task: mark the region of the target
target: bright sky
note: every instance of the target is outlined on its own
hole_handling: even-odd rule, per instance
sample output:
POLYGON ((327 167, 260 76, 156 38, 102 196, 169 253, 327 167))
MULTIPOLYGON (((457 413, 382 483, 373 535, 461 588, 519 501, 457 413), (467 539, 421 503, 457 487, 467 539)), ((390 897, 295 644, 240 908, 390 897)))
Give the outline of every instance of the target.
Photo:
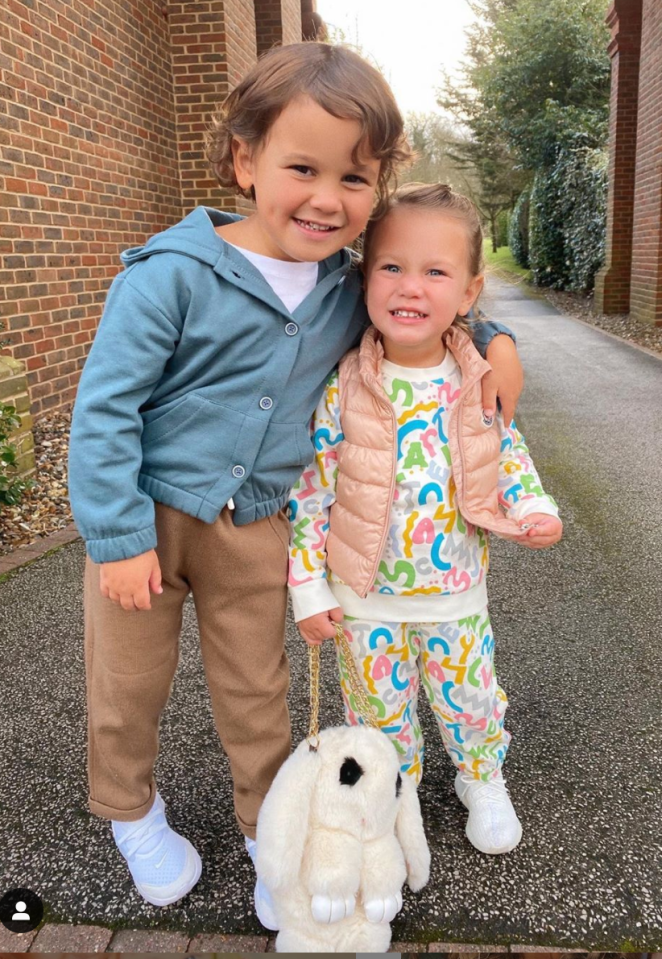
POLYGON ((379 64, 392 87, 401 110, 423 112, 436 111, 434 88, 440 85, 440 66, 445 67, 451 74, 456 71, 465 49, 464 28, 475 19, 465 0, 317 0, 317 10, 328 25, 343 29, 348 43, 357 44, 379 64))

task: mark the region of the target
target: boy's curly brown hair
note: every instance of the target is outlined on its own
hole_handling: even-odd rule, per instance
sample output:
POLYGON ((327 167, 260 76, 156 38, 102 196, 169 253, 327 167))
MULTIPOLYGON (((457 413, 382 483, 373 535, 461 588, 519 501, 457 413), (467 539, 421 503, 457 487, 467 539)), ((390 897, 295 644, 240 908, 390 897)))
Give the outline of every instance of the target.
POLYGON ((243 80, 228 96, 214 117, 205 142, 206 156, 220 185, 248 198, 252 198, 252 191, 241 190, 236 180, 232 152, 232 138, 241 138, 254 150, 263 143, 273 123, 288 104, 299 97, 308 96, 334 117, 358 121, 362 131, 353 154, 353 161, 358 163, 358 153, 366 144, 372 156, 380 160, 380 171, 376 191, 376 203, 373 215, 379 216, 386 207, 398 167, 412 156, 405 137, 403 120, 389 86, 378 71, 350 49, 322 42, 308 41, 274 48, 263 55, 243 80))

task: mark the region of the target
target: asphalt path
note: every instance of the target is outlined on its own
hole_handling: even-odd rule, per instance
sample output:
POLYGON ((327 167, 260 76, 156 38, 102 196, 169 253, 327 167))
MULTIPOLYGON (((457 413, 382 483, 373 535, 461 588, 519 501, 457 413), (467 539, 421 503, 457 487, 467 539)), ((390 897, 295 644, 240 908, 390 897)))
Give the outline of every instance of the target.
MULTIPOLYGON (((662 950, 662 474, 662 361, 563 315, 522 289, 491 280, 486 310, 514 328, 528 377, 517 418, 546 487, 558 499, 565 525, 564 541, 549 551, 533 552, 503 541, 494 541, 489 586, 499 679, 510 699, 506 722, 514 737, 504 771, 525 830, 519 849, 501 858, 476 853, 464 836, 465 813, 453 793, 453 767, 443 752, 427 707, 421 709, 428 746, 421 801, 433 858, 431 883, 420 895, 406 894, 404 909, 394 924, 394 940, 545 945, 617 952, 662 950)), ((0 894, 17 885, 40 893, 51 921, 252 935, 262 930, 252 911, 252 869, 233 818, 228 767, 215 733, 202 670, 192 603, 186 605, 180 664, 173 694, 163 720, 157 779, 173 825, 196 844, 205 865, 200 883, 183 902, 158 911, 137 896, 105 823, 86 810, 84 676, 82 646, 82 543, 75 543, 19 571, 0 585, 0 894)), ((307 664, 304 646, 290 621, 287 640, 292 664, 291 707, 295 741, 304 737, 307 721, 307 664)), ((342 715, 331 649, 323 657, 322 725, 341 723, 342 715)))

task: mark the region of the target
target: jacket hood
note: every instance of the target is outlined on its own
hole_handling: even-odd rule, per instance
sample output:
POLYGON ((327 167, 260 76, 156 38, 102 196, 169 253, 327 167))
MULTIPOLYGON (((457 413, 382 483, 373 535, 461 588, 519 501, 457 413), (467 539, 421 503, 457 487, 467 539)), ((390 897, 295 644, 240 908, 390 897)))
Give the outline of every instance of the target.
MULTIPOLYGON (((194 258, 213 267, 218 267, 219 260, 226 259, 240 268, 242 272, 256 272, 250 263, 243 257, 238 249, 227 243, 215 232, 215 227, 224 225, 244 219, 241 215, 223 212, 202 206, 195 209, 177 224, 150 238, 144 246, 131 248, 120 254, 125 268, 156 253, 174 252, 194 258)), ((322 275, 339 269, 348 270, 353 258, 349 251, 343 249, 323 262, 326 267, 322 275)))

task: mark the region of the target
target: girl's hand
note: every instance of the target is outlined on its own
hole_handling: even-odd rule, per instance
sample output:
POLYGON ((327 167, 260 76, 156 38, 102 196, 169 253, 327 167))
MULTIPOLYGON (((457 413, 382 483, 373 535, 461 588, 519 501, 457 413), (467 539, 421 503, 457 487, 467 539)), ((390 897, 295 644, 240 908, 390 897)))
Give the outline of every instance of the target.
POLYGON ((516 536, 515 540, 530 549, 544 549, 556 543, 561 539, 563 528, 561 520, 556 517, 546 514, 531 513, 520 521, 520 526, 530 527, 524 530, 522 536, 516 536))
POLYGON ((505 334, 499 334, 492 339, 487 347, 486 358, 493 370, 482 379, 482 402, 485 413, 493 416, 496 412, 498 398, 500 402, 505 425, 509 426, 515 416, 515 412, 523 384, 523 371, 516 347, 511 337, 505 334))
POLYGON ((343 615, 343 610, 339 606, 330 610, 319 613, 299 621, 297 625, 302 636, 308 645, 313 646, 319 645, 326 639, 332 639, 335 635, 335 628, 334 624, 341 622, 343 615))

